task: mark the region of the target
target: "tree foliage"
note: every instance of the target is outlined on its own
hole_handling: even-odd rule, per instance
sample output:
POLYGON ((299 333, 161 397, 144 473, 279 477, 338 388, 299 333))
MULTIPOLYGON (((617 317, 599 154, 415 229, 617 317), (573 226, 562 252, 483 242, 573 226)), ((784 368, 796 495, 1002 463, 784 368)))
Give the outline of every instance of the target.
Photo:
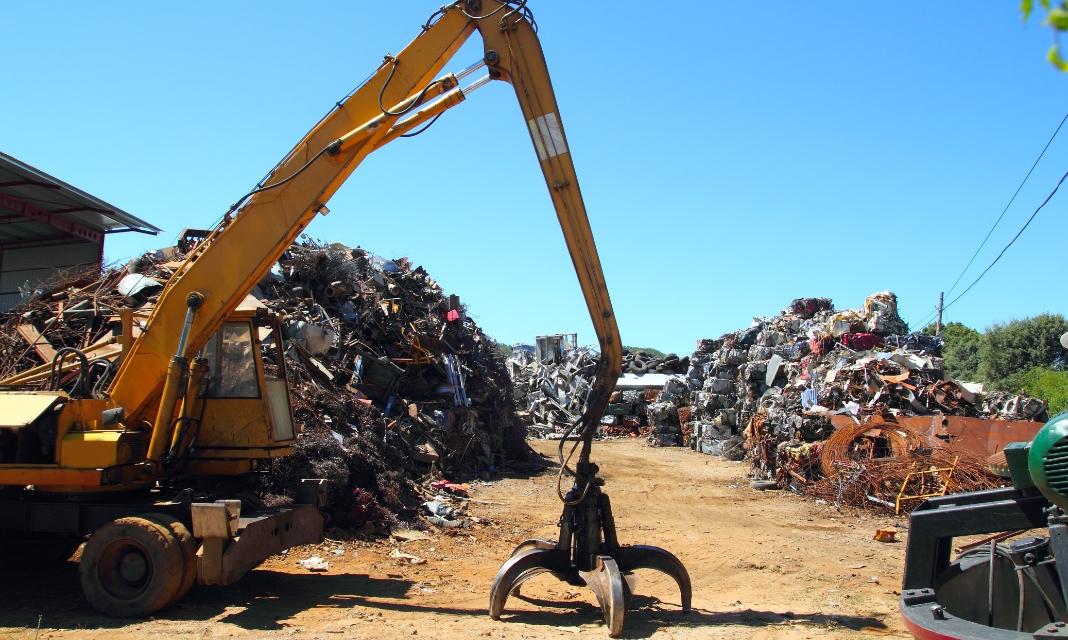
POLYGON ((980 349, 982 336, 978 331, 959 322, 950 322, 943 329, 942 336, 944 343, 943 355, 945 370, 956 379, 966 381, 979 381, 980 349))
POLYGON ((649 356, 656 358, 661 358, 665 357, 665 353, 657 349, 649 347, 645 347, 623 346, 623 349, 635 353, 643 352, 649 356))
POLYGON ((1035 367, 1020 376, 1021 385, 1020 390, 1029 395, 1043 399, 1048 403, 1050 416, 1068 410, 1068 371, 1057 371, 1042 367, 1035 367))
POLYGON ((994 388, 1015 391, 1022 387, 1024 375, 1036 367, 1059 371, 1063 370, 1065 365, 1064 350, 1059 343, 1060 336, 1068 330, 1068 323, 1062 315, 1048 313, 1021 320, 1016 320, 1003 324, 995 324, 987 329, 980 344, 980 363, 979 372, 984 382, 994 388))
MULTIPOLYGON (((1047 58, 1050 63, 1062 72, 1068 71, 1068 63, 1062 55, 1060 47, 1060 33, 1068 30, 1068 0, 1063 0, 1054 6, 1051 0, 1038 0, 1045 13, 1043 24, 1050 27, 1054 34, 1054 41, 1047 53, 1047 58)), ((1034 0, 1021 0, 1020 9, 1025 22, 1030 18, 1035 7, 1034 0)))

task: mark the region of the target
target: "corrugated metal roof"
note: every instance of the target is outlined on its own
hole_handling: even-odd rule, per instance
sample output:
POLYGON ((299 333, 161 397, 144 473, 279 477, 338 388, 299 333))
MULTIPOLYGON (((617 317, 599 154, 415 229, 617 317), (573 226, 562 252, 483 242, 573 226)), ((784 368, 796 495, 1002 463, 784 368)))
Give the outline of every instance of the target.
POLYGON ((0 244, 4 244, 41 240, 53 240, 68 236, 87 238, 86 233, 110 233, 128 231, 156 234, 161 230, 151 224, 11 156, 0 152, 0 244))

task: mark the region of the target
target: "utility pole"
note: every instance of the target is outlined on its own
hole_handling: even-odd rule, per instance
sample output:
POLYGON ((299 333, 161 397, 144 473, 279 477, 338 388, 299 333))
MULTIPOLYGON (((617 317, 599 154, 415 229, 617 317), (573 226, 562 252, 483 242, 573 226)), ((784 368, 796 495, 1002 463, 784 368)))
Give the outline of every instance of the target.
POLYGON ((942 331, 942 324, 943 302, 943 293, 944 292, 940 291, 938 299, 937 309, 937 313, 935 325, 935 335, 940 335, 942 331))

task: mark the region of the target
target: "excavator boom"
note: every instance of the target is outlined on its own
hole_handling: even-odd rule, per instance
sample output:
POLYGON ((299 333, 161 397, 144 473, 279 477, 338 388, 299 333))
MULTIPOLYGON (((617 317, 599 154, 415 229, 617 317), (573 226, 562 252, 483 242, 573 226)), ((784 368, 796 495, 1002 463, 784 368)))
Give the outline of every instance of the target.
POLYGON ((600 376, 590 402, 590 416, 599 416, 607 402, 622 358, 618 330, 544 57, 526 3, 466 0, 443 7, 408 46, 395 56, 389 56, 368 80, 311 129, 245 200, 237 204, 207 238, 194 249, 167 284, 144 331, 125 356, 110 387, 110 403, 124 408, 128 424, 156 423, 157 427, 168 424, 173 410, 163 392, 168 367, 185 335, 184 352, 196 353, 319 212, 326 213, 327 201, 370 153, 396 137, 398 129, 409 128, 464 99, 453 75, 435 80, 447 62, 476 30, 485 42, 484 63, 491 79, 507 81, 513 86, 534 145, 597 334, 601 352, 600 376), (190 296, 197 297, 199 307, 188 315, 190 296), (157 410, 165 419, 155 421, 157 410), (187 331, 182 329, 191 314, 187 331))

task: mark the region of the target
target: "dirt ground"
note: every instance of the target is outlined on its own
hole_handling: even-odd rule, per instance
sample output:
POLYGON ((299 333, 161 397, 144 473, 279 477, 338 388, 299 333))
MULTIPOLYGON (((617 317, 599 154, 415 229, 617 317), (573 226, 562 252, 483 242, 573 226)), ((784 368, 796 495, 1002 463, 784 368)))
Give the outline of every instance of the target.
MULTIPOLYGON (((524 586, 522 598, 512 597, 501 621, 491 621, 486 613, 489 586, 496 571, 517 543, 529 537, 555 538, 560 505, 555 495, 555 474, 551 470, 528 477, 508 477, 474 488, 469 513, 488 522, 453 534, 433 532, 430 540, 326 543, 276 556, 233 587, 196 588, 185 600, 149 620, 116 620, 96 614, 82 600, 74 561, 54 571, 8 573, 0 584, 0 637, 24 639, 77 637, 131 639, 184 636, 192 640, 211 638, 576 638, 608 638, 592 593, 542 575, 524 586), (295 563, 315 553, 327 559, 331 565, 325 573, 310 573, 295 563), (422 565, 389 556, 396 549, 426 560, 422 565)), ((654 572, 639 572, 635 610, 628 613, 624 638, 811 638, 908 637, 895 611, 905 545, 872 541, 872 533, 879 526, 896 526, 904 538, 903 519, 837 512, 833 507, 778 491, 760 492, 748 488, 744 466, 680 449, 654 449, 634 440, 596 443, 594 453, 612 498, 621 542, 653 544, 672 550, 686 564, 692 578, 694 612, 682 614, 673 580, 654 572)), ((552 453, 554 442, 532 442, 538 452, 552 453)))

